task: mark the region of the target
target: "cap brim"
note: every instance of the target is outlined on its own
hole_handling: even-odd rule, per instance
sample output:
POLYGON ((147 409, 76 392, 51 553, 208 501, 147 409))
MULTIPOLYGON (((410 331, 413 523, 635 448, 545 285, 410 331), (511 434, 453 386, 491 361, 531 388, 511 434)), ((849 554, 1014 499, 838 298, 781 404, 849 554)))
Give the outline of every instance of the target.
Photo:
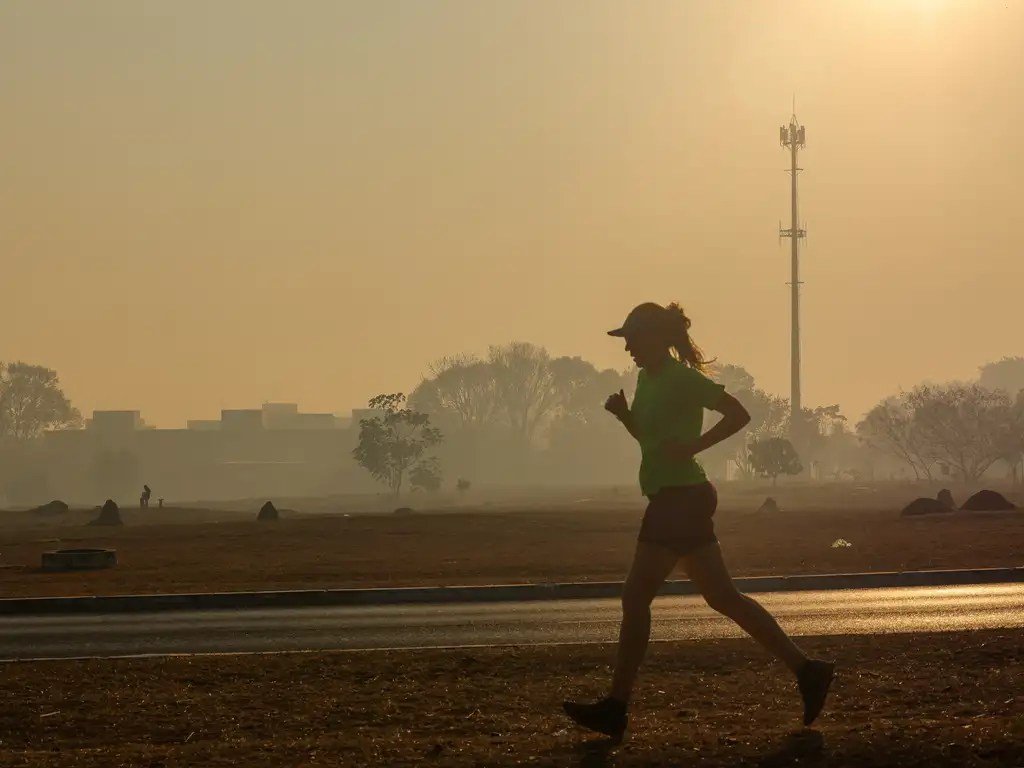
POLYGON ((624 328, 620 328, 612 330, 607 332, 607 335, 615 337, 624 337, 625 333, 624 328))

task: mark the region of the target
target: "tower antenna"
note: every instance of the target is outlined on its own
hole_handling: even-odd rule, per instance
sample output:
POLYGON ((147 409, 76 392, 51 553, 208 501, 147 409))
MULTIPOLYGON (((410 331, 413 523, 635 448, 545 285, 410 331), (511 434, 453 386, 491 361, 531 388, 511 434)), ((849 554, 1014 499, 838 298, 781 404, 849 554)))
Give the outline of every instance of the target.
POLYGON ((779 236, 791 239, 791 343, 791 393, 790 436, 794 437, 799 428, 802 403, 801 398, 800 318, 799 241, 806 237, 806 230, 799 227, 798 218, 798 174, 802 169, 798 167, 798 150, 805 148, 805 128, 798 123, 795 113, 795 94, 793 100, 794 112, 789 123, 780 127, 780 144, 790 151, 791 164, 788 171, 791 175, 791 227, 784 229, 780 227, 779 236))

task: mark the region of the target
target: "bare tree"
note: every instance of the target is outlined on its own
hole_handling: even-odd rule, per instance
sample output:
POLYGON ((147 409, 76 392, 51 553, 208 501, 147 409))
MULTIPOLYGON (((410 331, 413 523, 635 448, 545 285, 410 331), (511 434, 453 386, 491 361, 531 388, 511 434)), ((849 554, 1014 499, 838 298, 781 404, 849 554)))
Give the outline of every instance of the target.
POLYGON ((908 464, 914 472, 916 479, 920 480, 922 475, 932 480, 931 461, 924 455, 924 446, 919 433, 915 430, 913 410, 908 401, 906 394, 885 399, 872 408, 857 426, 857 433, 866 444, 889 453, 908 464))
POLYGON ((1000 459, 1000 441, 1011 406, 1008 395, 1003 390, 991 390, 976 384, 953 383, 946 385, 921 385, 907 394, 907 402, 913 413, 913 431, 923 446, 922 451, 933 460, 945 463, 967 482, 976 481, 996 461, 1000 459))
POLYGON ((1019 485, 1021 464, 1024 459, 1024 392, 1020 392, 1012 405, 1007 408, 1004 416, 999 421, 998 431, 995 440, 995 449, 1000 459, 1006 463, 1010 471, 1011 482, 1014 488, 1019 485))
POLYGON ((430 378, 424 380, 410 397, 410 405, 421 411, 435 414, 444 413, 454 417, 456 426, 466 428, 488 426, 494 423, 498 409, 497 385, 491 365, 472 355, 457 355, 442 358, 430 366, 430 378))
POLYGON ((540 427, 554 412, 559 403, 559 393, 549 354, 544 348, 525 342, 513 342, 506 345, 490 347, 489 361, 494 373, 499 409, 513 433, 526 445, 532 444, 540 427))

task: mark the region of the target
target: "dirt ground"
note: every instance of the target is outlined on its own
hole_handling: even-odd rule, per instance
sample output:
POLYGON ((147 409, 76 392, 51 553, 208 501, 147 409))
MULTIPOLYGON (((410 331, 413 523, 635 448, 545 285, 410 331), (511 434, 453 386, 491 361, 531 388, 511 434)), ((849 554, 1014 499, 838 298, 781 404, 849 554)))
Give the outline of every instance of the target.
POLYGON ((616 747, 579 731, 560 714, 561 699, 603 696, 613 649, 608 645, 194 657, 0 664, 0 762, 5 768, 235 766, 625 766, 815 766, 923 768, 1024 765, 1024 634, 1012 630, 968 633, 815 638, 804 643, 815 654, 836 658, 841 666, 826 711, 812 730, 798 728, 799 702, 790 675, 747 640, 653 644, 641 680, 626 742, 616 747))
MULTIPOLYGON (((628 568, 643 507, 641 498, 586 498, 552 507, 451 509, 407 515, 313 514, 288 512, 276 523, 256 523, 254 511, 175 509, 122 512, 126 524, 119 528, 89 527, 92 511, 73 511, 60 518, 41 518, 26 512, 0 512, 0 596, 80 595, 311 588, 541 582, 572 580, 621 580, 628 568), (45 550, 73 547, 111 547, 117 549, 118 567, 97 572, 43 573, 38 566, 45 550)), ((811 573, 1024 565, 1024 513, 959 513, 927 518, 900 518, 900 496, 858 496, 845 490, 847 497, 780 497, 783 511, 771 515, 754 511, 761 497, 723 494, 716 525, 726 558, 735 575, 811 573), (831 548, 839 537, 853 543, 851 548, 831 548)))

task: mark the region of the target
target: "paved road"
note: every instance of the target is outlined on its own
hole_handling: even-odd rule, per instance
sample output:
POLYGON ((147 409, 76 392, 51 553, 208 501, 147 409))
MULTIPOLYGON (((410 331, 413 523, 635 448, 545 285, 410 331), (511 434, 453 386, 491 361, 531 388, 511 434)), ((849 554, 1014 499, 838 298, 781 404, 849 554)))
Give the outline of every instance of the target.
MULTIPOLYGON (((618 601, 608 599, 509 603, 316 608, 29 617, 0 617, 0 660, 13 659, 341 649, 356 649, 604 642, 616 640, 619 617, 618 601)), ((756 597, 795 635, 855 634, 1024 627, 1024 584, 767 593, 756 597)), ((706 608, 698 597, 659 597, 653 609, 655 640, 708 639, 742 634, 729 622, 706 608)))

